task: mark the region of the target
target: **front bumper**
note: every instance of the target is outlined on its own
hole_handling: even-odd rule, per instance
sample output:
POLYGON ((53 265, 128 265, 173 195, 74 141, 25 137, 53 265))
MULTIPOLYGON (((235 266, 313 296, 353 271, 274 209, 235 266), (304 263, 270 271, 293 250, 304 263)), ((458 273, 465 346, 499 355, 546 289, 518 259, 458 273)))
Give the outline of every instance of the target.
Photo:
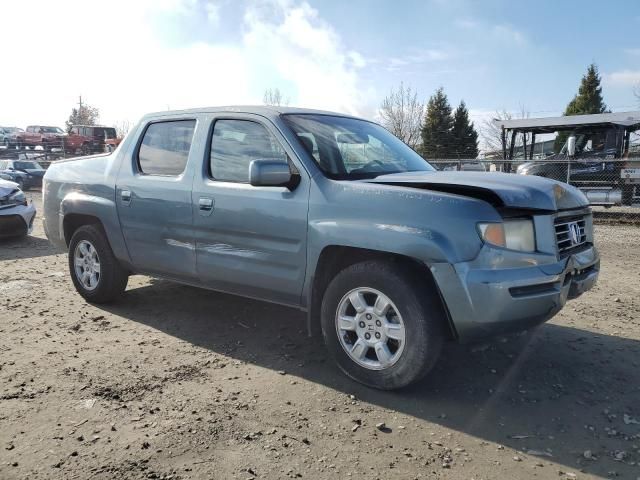
POLYGON ((28 205, 21 205, 0 209, 0 238, 5 238, 23 236, 32 232, 33 224, 36 214, 36 210, 32 203, 28 205))
POLYGON ((593 287, 597 281, 600 265, 598 252, 592 245, 583 250, 553 263, 544 263, 515 268, 474 268, 473 262, 456 264, 434 264, 431 269, 448 310, 450 321, 457 337, 462 342, 526 329, 549 320, 562 309, 568 300, 575 298, 593 287))

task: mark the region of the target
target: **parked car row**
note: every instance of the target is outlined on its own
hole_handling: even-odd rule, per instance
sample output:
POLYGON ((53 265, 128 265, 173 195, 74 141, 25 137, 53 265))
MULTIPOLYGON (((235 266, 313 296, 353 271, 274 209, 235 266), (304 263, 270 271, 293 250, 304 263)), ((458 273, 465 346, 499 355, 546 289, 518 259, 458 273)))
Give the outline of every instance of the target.
POLYGON ((30 125, 25 130, 15 127, 0 127, 0 146, 10 149, 34 149, 38 146, 47 151, 61 150, 75 154, 79 153, 85 155, 93 153, 111 152, 118 146, 121 140, 117 135, 115 128, 111 127, 91 125, 77 125, 72 127, 70 131, 66 133, 61 127, 41 125, 30 125))

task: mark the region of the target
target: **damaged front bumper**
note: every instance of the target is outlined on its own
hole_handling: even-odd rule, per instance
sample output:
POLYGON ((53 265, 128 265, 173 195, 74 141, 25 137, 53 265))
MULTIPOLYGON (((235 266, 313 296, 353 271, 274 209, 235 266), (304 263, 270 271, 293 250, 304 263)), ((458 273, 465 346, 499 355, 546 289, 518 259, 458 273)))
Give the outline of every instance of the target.
POLYGON ((562 309, 567 301, 577 297, 593 287, 597 280, 600 266, 599 255, 595 247, 591 246, 560 260, 555 257, 547 264, 541 256, 531 256, 529 266, 506 268, 487 267, 481 268, 474 262, 465 262, 457 264, 433 264, 431 269, 447 308, 451 325, 457 338, 463 342, 527 329, 550 319, 562 309))
POLYGON ((32 232, 34 220, 36 215, 36 210, 32 203, 25 205, 17 205, 0 208, 0 238, 7 238, 27 235, 32 232))

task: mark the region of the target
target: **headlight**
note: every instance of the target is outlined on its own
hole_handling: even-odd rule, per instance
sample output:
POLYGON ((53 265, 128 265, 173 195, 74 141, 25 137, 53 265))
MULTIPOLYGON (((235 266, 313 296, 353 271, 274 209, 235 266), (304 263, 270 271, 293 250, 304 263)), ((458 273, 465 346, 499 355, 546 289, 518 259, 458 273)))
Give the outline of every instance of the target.
POLYGON ((25 196, 23 192, 19 190, 15 192, 6 197, 7 203, 7 204, 22 205, 27 205, 27 201, 25 196))
POLYGON ((515 220, 506 220, 501 223, 479 223, 478 228, 480 236, 486 243, 508 249, 527 252, 531 252, 535 251, 535 234, 532 220, 528 219, 519 219, 515 220))

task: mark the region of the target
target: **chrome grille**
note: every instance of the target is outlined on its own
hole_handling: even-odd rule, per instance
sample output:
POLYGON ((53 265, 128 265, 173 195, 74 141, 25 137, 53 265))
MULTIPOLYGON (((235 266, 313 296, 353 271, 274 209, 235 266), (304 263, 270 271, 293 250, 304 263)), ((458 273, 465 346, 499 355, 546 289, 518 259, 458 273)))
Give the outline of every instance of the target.
POLYGON ((558 253, 562 256, 566 255, 575 250, 579 249, 585 245, 587 237, 586 233, 586 220, 583 215, 578 217, 563 217, 555 219, 555 230, 558 253))

